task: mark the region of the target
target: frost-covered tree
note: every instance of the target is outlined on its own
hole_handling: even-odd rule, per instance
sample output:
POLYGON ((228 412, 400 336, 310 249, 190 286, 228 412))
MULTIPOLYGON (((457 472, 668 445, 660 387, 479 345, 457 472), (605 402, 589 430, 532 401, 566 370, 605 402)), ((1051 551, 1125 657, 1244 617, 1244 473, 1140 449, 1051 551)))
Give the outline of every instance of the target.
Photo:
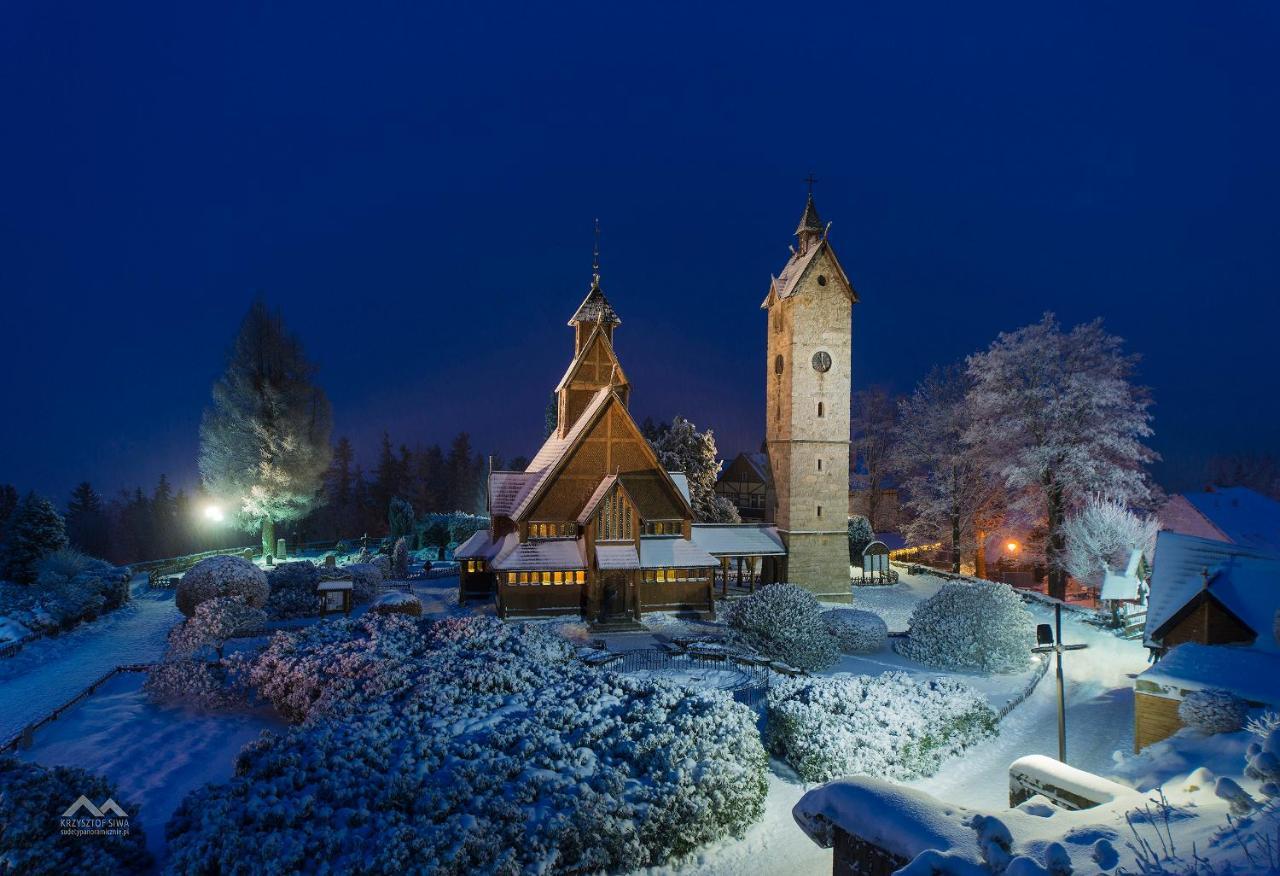
POLYGON ((898 404, 883 387, 872 387, 854 394, 851 406, 853 431, 851 448, 855 461, 855 476, 867 492, 867 516, 874 530, 883 529, 880 510, 889 475, 899 466, 895 460, 898 404))
POLYGON ((0 547, 0 578, 26 584, 33 582, 36 578, 38 562, 47 555, 66 547, 68 543, 63 518, 49 501, 31 491, 19 503, 11 515, 3 543, 0 547))
POLYGON ((821 604, 813 594, 804 588, 790 583, 777 583, 763 587, 748 598, 732 603, 725 614, 728 625, 743 636, 749 645, 769 656, 808 671, 818 671, 829 667, 839 659, 839 643, 829 630, 823 615, 821 604))
POLYGON ((328 398, 314 382, 315 367, 306 359, 300 340, 286 330, 281 313, 269 311, 262 299, 253 303, 233 344, 226 371, 213 386, 213 405, 205 410, 200 431, 200 469, 204 485, 210 494, 237 504, 236 520, 247 532, 260 531, 264 554, 275 554, 275 523, 303 518, 315 507, 331 456, 330 438, 332 415, 328 398))
POLYGON ((396 580, 405 580, 408 576, 409 554, 407 539, 404 535, 395 540, 392 550, 390 568, 392 578, 396 580))
POLYGON ((398 539, 404 536, 412 536, 415 530, 415 515, 411 502, 399 496, 395 496, 390 500, 388 513, 389 533, 391 538, 398 539))
POLYGON ((867 517, 859 515, 853 515, 848 518, 848 547, 850 563, 854 565, 860 565, 863 551, 875 538, 875 534, 867 517))
POLYGON ((1157 457, 1142 441, 1152 434, 1149 390, 1131 382, 1138 357, 1122 353, 1122 340, 1104 330, 1100 319, 1064 332, 1051 312, 1039 322, 998 336, 987 351, 967 358, 972 416, 965 438, 981 455, 987 469, 1046 517, 1050 596, 1064 598, 1066 579, 1063 523, 1069 511, 1092 493, 1103 493, 1125 503, 1140 504, 1150 500, 1151 488, 1144 466, 1157 457))
POLYGON ((714 489, 723 464, 717 457, 718 453, 713 433, 710 429, 700 433, 691 422, 677 415, 666 430, 657 433, 656 439, 651 439, 650 443, 660 463, 667 471, 685 473, 689 483, 690 496, 695 518, 701 522, 735 523, 741 521, 737 510, 728 499, 716 494, 714 489))
POLYGON ((1082 583, 1099 587, 1106 572, 1124 569, 1134 549, 1140 549, 1147 557, 1151 556, 1159 526, 1156 516, 1136 513, 1120 501, 1096 494, 1088 497, 1078 511, 1069 515, 1063 525, 1065 548, 1063 564, 1068 573, 1082 583))
POLYGON ((952 572, 960 572, 962 552, 980 550, 980 532, 993 522, 990 518, 997 515, 1001 491, 999 481, 988 474, 975 447, 964 440, 972 420, 968 397, 970 382, 961 364, 932 369, 910 396, 900 402, 896 464, 902 477, 909 518, 903 528, 909 544, 943 543, 950 546, 952 572))

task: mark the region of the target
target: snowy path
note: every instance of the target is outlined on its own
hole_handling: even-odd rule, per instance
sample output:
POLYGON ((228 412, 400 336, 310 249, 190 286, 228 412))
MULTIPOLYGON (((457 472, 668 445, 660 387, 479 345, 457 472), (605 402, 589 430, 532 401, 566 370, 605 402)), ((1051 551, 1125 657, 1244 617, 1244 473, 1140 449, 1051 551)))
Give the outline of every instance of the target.
POLYGON ((143 589, 126 605, 100 618, 59 636, 40 639, 24 647, 17 655, 0 661, 0 739, 9 739, 25 726, 66 702, 116 665, 155 661, 163 655, 166 633, 181 617, 174 604, 172 592, 143 589))

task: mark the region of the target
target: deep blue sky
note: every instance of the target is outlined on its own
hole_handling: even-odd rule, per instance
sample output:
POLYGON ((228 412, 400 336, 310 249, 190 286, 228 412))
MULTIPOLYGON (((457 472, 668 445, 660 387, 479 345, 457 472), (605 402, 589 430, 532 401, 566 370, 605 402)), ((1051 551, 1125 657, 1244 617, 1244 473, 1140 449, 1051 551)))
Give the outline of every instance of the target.
POLYGON ((193 484, 198 420, 239 319, 259 289, 304 339, 334 404, 337 433, 353 437, 367 462, 384 426, 401 442, 441 441, 466 428, 482 450, 531 454, 540 440, 544 403, 572 353, 566 321, 587 289, 593 216, 602 219, 604 287, 623 319, 617 346, 634 385, 637 416, 682 414, 715 430, 726 453, 757 445, 762 430, 764 319, 758 308, 803 206, 805 174, 818 175, 817 203, 863 302, 855 309, 855 382, 907 390, 932 364, 960 357, 1051 308, 1068 324, 1100 315, 1144 357, 1141 377, 1153 387, 1165 480, 1194 480, 1208 453, 1280 445, 1275 342, 1280 316, 1280 7, 1274 3, 838 4, 511 5, 78 3, 7 2, 0 12, 0 292, 4 300, 0 478, 62 498, 83 477, 108 492, 161 474, 193 484))

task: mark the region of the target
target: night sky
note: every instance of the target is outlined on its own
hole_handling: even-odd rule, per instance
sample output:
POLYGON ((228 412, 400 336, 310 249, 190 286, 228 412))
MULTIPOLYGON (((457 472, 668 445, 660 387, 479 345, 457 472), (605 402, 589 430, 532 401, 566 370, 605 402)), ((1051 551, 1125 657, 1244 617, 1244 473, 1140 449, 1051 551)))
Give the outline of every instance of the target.
POLYGON ((601 218, 603 287, 623 319, 616 344, 633 386, 636 417, 683 415, 715 430, 725 454, 758 446, 763 428, 765 319, 758 306, 786 257, 812 171, 818 207, 863 302, 854 310, 855 388, 879 383, 904 392, 933 364, 956 359, 1051 308, 1068 324, 1100 316, 1144 358, 1140 377, 1154 388, 1159 474, 1173 488, 1194 483, 1208 454, 1280 445, 1275 343, 1280 317, 1280 4, 1268 3, 838 4, 542 5, 77 3, 8 1, 0 12, 0 291, 4 326, 0 479, 64 498, 85 477, 106 493, 160 476, 194 485, 198 419, 242 314, 260 291, 303 339, 335 407, 335 435, 350 435, 367 466, 384 427, 398 443, 442 442, 467 429, 481 451, 531 455, 541 441, 544 407, 573 350, 566 322, 588 288, 593 217, 601 218))

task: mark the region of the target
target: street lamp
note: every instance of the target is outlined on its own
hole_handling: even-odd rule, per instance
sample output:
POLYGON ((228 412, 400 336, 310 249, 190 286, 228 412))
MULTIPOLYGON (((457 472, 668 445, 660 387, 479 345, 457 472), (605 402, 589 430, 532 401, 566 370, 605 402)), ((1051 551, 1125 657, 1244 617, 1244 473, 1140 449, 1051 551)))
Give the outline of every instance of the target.
POLYGON ((1062 602, 1055 599, 1055 622, 1053 626, 1047 623, 1036 625, 1037 646, 1032 648, 1032 653, 1055 653, 1057 657, 1056 673, 1058 698, 1058 759, 1065 764, 1066 758, 1065 700, 1062 655, 1064 651, 1082 650, 1088 647, 1085 643, 1068 645, 1062 643, 1062 626, 1061 622, 1062 602))
POLYGON ((1006 549, 1011 555, 1017 553, 1019 546, 1016 541, 1009 541, 1006 545, 1006 549))
POLYGON ((206 519, 214 523, 221 523, 225 518, 223 510, 218 506, 214 504, 209 504, 204 509, 204 515, 206 519))

